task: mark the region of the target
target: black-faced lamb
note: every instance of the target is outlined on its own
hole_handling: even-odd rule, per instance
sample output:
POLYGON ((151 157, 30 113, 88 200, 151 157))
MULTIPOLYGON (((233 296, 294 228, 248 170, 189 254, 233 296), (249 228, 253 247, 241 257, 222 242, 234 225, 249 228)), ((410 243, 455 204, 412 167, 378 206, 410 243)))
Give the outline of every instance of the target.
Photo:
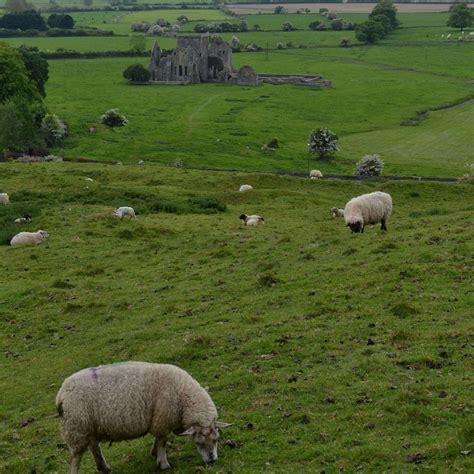
POLYGON ((172 433, 190 436, 196 445, 205 463, 211 463, 217 460, 217 441, 219 437, 219 430, 231 425, 217 421, 217 410, 208 393, 187 372, 173 365, 138 362, 125 362, 85 369, 75 373, 65 380, 56 397, 56 406, 60 421, 62 434, 71 454, 69 474, 78 474, 83 453, 89 448, 93 455, 99 472, 108 473, 109 469, 98 443, 105 440, 115 441, 139 438, 149 433, 155 437, 152 453, 160 470, 169 468, 165 449, 168 436, 172 433))
POLYGON ((260 216, 256 215, 252 215, 240 214, 239 218, 242 224, 249 226, 261 225, 264 224, 264 218, 260 216))
POLYGON ((23 216, 18 218, 14 220, 14 223, 28 223, 32 221, 32 216, 29 214, 24 214, 23 216))
POLYGON ((11 246, 30 245, 35 245, 40 244, 46 241, 49 236, 48 231, 39 230, 35 232, 21 232, 16 235, 11 239, 10 244, 11 246))
POLYGON ((339 209, 341 208, 332 207, 330 211, 333 218, 340 217, 344 217, 344 209, 339 209))
POLYGON ((373 225, 381 223, 381 229, 387 231, 386 223, 392 212, 392 199, 390 195, 386 193, 377 191, 359 196, 350 200, 346 205, 344 211, 345 224, 350 228, 352 232, 359 232, 363 233, 365 225, 373 225))

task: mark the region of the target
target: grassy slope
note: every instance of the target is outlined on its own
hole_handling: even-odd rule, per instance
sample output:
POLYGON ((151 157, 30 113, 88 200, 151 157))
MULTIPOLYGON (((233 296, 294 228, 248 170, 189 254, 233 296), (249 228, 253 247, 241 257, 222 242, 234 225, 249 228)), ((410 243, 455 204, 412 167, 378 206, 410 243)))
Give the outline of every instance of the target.
MULTIPOLYGON (((242 446, 234 450, 221 446, 219 463, 209 472, 311 472, 320 471, 405 472, 413 468, 404 459, 415 452, 427 455, 421 466, 431 472, 473 471, 473 458, 460 452, 473 449, 474 435, 469 419, 472 408, 472 374, 470 360, 473 258, 472 219, 473 186, 420 183, 364 184, 302 180, 293 178, 175 170, 152 165, 143 167, 57 164, 47 166, 2 164, 2 189, 11 193, 12 202, 30 199, 43 210, 31 228, 46 228, 52 236, 47 244, 34 248, 0 247, 0 271, 4 277, 0 292, 0 332, 5 359, 2 363, 0 421, 0 472, 65 472, 68 455, 61 447, 56 420, 42 420, 20 430, 19 421, 52 413, 55 395, 63 378, 79 368, 128 359, 172 362, 187 369, 210 390, 223 419, 236 424, 224 437, 237 439, 242 446), (394 196, 395 208, 388 235, 369 227, 364 235, 351 235, 341 221, 329 218, 328 208, 342 205, 353 195, 381 188, 394 196), (228 205, 228 212, 210 215, 141 214, 136 222, 114 222, 109 215, 116 202, 137 204, 136 195, 181 202, 194 197, 212 197, 228 205), (262 228, 241 228, 236 217, 242 212, 260 212, 267 220, 262 228), (242 196, 235 191, 242 182, 253 184, 257 191, 242 196), (287 377, 295 375, 297 380, 290 384, 287 377)), ((153 472, 148 438, 103 448, 115 473, 153 472)), ((188 441, 174 438, 168 453, 177 473, 193 472, 200 459, 188 441)), ((85 472, 92 471, 91 456, 85 456, 85 472)))

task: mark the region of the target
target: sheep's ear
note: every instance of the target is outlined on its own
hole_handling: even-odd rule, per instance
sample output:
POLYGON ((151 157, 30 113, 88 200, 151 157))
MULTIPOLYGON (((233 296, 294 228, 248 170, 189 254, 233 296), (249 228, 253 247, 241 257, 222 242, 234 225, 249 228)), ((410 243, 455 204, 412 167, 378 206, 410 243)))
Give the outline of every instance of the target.
POLYGON ((190 428, 182 433, 180 433, 180 436, 191 436, 195 433, 195 429, 194 427, 190 427, 190 428))
POLYGON ((232 426, 232 423, 228 423, 222 422, 217 421, 215 425, 217 429, 224 429, 229 427, 232 426))

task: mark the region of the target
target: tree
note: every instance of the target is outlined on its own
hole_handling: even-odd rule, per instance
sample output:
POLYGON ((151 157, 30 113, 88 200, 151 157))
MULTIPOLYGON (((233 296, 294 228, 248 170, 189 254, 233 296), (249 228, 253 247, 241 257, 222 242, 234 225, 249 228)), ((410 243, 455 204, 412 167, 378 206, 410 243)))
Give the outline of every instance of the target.
POLYGON ((146 40, 144 36, 142 35, 132 35, 130 38, 130 42, 129 40, 131 50, 137 52, 141 52, 145 50, 146 46, 146 40))
POLYGON ((337 144, 338 136, 330 130, 326 128, 319 128, 312 131, 309 137, 308 148, 309 152, 319 154, 320 159, 326 158, 332 155, 334 152, 339 150, 337 144))
POLYGON ((294 29, 292 23, 288 22, 284 22, 281 26, 282 30, 285 31, 293 31, 294 29))
POLYGON ((284 14, 288 13, 288 10, 284 7, 280 5, 274 8, 274 14, 284 14))
POLYGON ((317 20, 312 22, 309 25, 309 29, 316 31, 321 23, 322 22, 317 20))
POLYGON ((49 77, 49 65, 46 59, 42 57, 37 47, 31 47, 23 45, 18 48, 22 56, 22 59, 27 71, 27 74, 30 80, 36 87, 41 96, 45 97, 45 84, 49 77))
POLYGON ((71 15, 65 14, 58 14, 52 13, 48 18, 47 23, 51 28, 71 29, 75 28, 74 27, 75 22, 71 15))
POLYGON ((377 4, 369 15, 369 20, 378 15, 384 15, 389 19, 392 31, 399 26, 399 22, 396 17, 397 12, 397 8, 393 4, 392 0, 379 0, 381 1, 377 4))
POLYGON ((34 6, 26 1, 27 0, 7 0, 5 4, 5 10, 10 13, 18 13, 34 9, 34 6))
POLYGON ((7 14, 0 18, 0 28, 13 29, 18 29, 23 30, 34 29, 42 31, 45 31, 47 28, 46 24, 42 16, 37 12, 33 10, 26 11, 17 13, 11 13, 7 14))
POLYGON ((386 34, 385 28, 381 22, 372 20, 368 20, 359 24, 355 27, 356 36, 357 40, 362 42, 367 43, 373 44, 384 38, 386 34))
POLYGON ((128 67, 126 69, 123 73, 123 77, 130 81, 137 82, 142 82, 144 83, 150 81, 150 74, 149 70, 140 64, 136 64, 128 67))
POLYGON ((451 13, 449 17, 446 25, 455 28, 463 29, 472 25, 474 21, 474 10, 470 8, 466 2, 462 2, 455 5, 450 9, 451 13))

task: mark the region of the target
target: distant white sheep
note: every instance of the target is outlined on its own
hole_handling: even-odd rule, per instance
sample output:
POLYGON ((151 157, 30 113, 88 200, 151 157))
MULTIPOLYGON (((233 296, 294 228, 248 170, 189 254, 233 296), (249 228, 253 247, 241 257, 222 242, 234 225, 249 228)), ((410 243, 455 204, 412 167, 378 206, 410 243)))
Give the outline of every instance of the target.
POLYGON ((251 185, 243 184, 245 185, 241 185, 239 189, 239 192, 246 192, 254 189, 253 188, 251 185))
POLYGON ((62 434, 71 455, 69 474, 78 474, 83 453, 89 448, 93 455, 98 471, 102 473, 110 472, 99 445, 102 440, 118 441, 139 438, 150 432, 155 438, 152 453, 159 469, 169 469, 169 465, 165 450, 168 436, 172 433, 190 436, 196 445, 205 463, 211 463, 217 460, 217 443, 220 429, 226 428, 229 424, 217 421, 217 410, 209 395, 196 380, 183 370, 173 365, 138 362, 125 362, 85 369, 75 373, 65 380, 56 397, 56 406, 60 421, 62 434))
POLYGON ((41 230, 36 231, 38 232, 21 232, 12 238, 10 244, 11 246, 28 245, 35 245, 40 244, 46 241, 49 236, 48 232, 41 230))
POLYGON ((264 220, 265 219, 260 216, 256 215, 250 215, 242 214, 239 216, 239 220, 240 218, 242 224, 249 226, 261 225, 264 224, 264 220))
POLYGON ((0 205, 8 205, 9 203, 9 195, 6 193, 0 193, 0 205))
POLYGON ((30 214, 24 214, 23 216, 14 220, 14 223, 28 223, 32 221, 32 218, 30 214))
POLYGON ((123 217, 128 216, 132 219, 135 219, 136 217, 134 209, 131 207, 119 207, 119 208, 115 210, 112 214, 113 217, 118 219, 122 219, 123 217))
POLYGON ((352 232, 359 232, 363 233, 365 225, 374 225, 380 222, 382 230, 387 230, 386 224, 392 212, 392 199, 390 195, 386 193, 377 191, 372 193, 362 195, 352 199, 346 204, 344 211, 345 224, 350 228, 352 232))
POLYGON ((332 215, 333 218, 340 217, 344 217, 344 209, 339 209, 341 208, 332 207, 330 211, 332 215))
POLYGON ((318 179, 323 177, 322 172, 316 169, 314 169, 310 171, 310 176, 309 174, 310 179, 318 179))

